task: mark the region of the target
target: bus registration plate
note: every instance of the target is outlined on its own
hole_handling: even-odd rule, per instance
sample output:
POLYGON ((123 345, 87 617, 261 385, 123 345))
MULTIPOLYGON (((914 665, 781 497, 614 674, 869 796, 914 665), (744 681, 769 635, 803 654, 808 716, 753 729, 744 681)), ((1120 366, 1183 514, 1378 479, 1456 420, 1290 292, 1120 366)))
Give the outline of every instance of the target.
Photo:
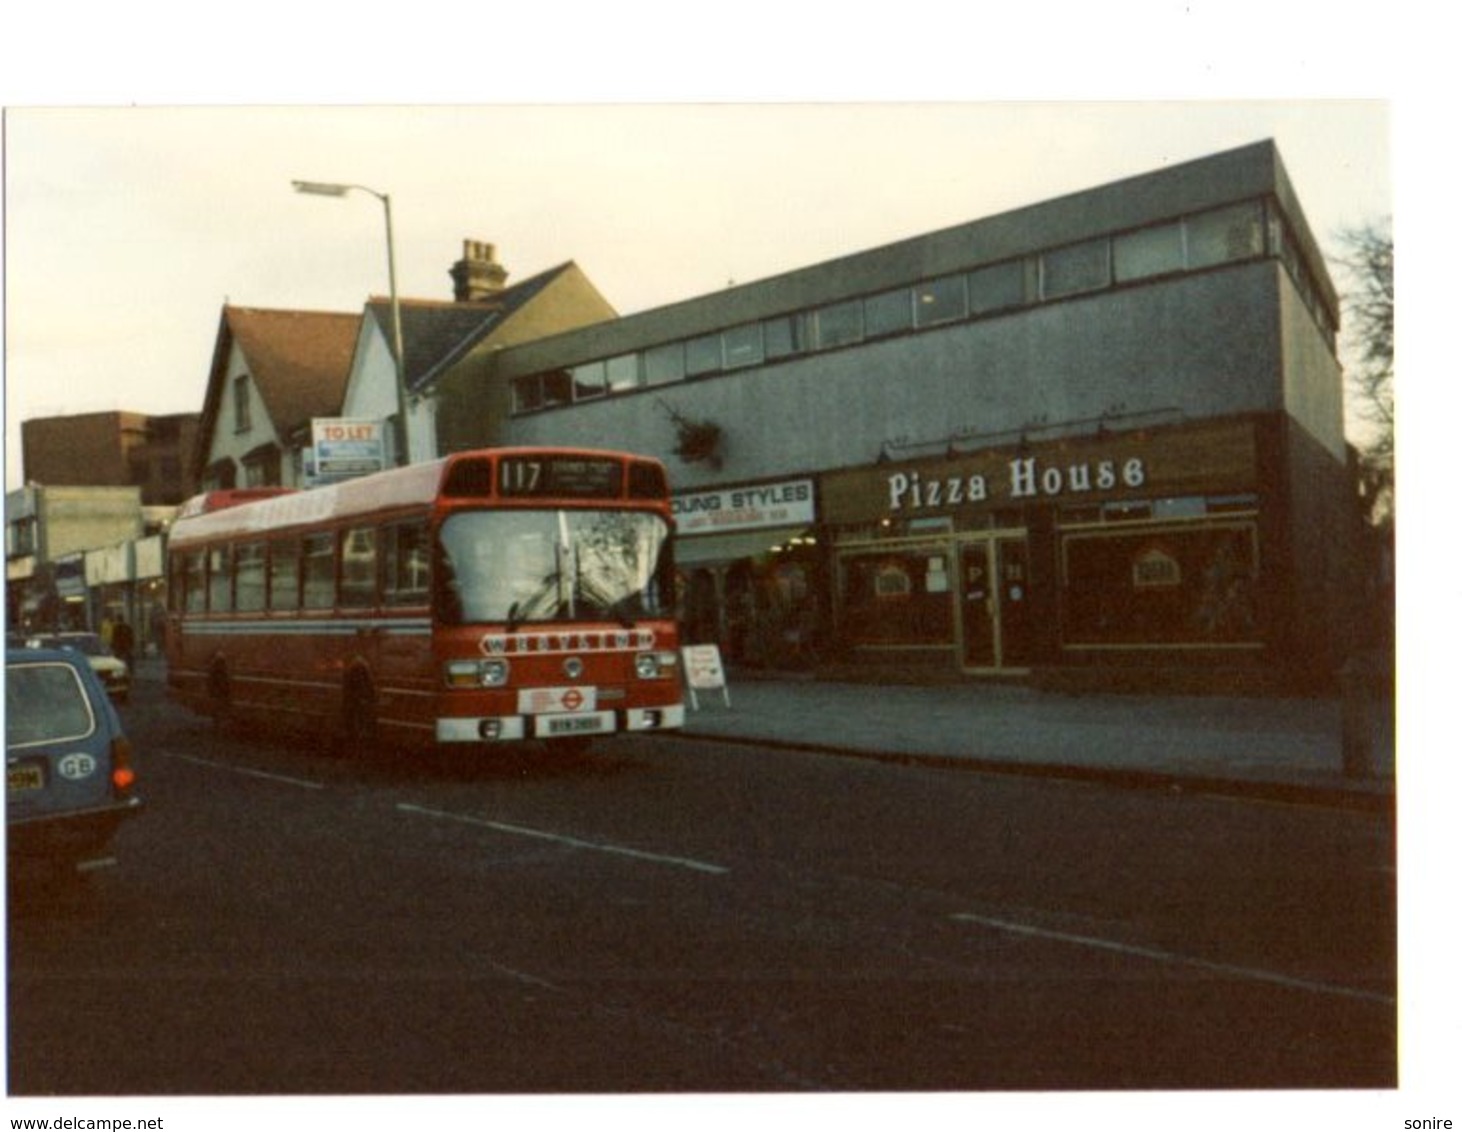
POLYGON ((596 712, 568 715, 552 715, 539 717, 537 724, 537 732, 540 736, 555 737, 574 735, 606 733, 613 730, 613 712, 596 712))

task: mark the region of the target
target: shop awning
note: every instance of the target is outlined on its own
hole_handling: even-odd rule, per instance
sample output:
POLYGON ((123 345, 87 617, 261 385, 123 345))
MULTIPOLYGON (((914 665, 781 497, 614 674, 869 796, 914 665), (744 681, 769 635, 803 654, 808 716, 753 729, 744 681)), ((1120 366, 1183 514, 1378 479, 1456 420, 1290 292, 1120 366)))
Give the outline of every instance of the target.
POLYGON ((722 534, 687 537, 676 540, 675 557, 678 566, 703 566, 737 561, 741 559, 762 556, 774 547, 786 545, 791 538, 802 536, 808 529, 803 525, 722 534))

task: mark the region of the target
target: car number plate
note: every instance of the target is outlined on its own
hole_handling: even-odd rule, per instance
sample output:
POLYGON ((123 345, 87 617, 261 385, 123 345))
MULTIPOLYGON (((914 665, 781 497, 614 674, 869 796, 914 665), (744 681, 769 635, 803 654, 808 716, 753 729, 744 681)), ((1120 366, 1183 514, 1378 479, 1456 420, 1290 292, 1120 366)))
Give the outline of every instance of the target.
POLYGON ((43 789, 45 784, 42 769, 37 763, 11 765, 7 767, 7 793, 14 794, 43 789))
POLYGON ((538 724, 538 734, 552 737, 601 733, 612 730, 612 713, 587 713, 576 715, 561 715, 540 717, 538 724))

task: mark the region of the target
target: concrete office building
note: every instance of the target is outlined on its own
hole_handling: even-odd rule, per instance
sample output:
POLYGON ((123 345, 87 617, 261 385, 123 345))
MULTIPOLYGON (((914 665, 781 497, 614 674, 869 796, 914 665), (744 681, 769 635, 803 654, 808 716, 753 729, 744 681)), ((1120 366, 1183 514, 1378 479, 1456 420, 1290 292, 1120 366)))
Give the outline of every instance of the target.
POLYGON ((687 630, 746 660, 914 666, 933 673, 1081 679, 1304 685, 1327 679, 1350 650, 1355 608, 1366 596, 1352 457, 1343 433, 1342 374, 1336 355, 1339 300, 1275 145, 1267 141, 758 281, 498 351, 478 379, 472 442, 616 445, 665 458, 678 493, 687 630))

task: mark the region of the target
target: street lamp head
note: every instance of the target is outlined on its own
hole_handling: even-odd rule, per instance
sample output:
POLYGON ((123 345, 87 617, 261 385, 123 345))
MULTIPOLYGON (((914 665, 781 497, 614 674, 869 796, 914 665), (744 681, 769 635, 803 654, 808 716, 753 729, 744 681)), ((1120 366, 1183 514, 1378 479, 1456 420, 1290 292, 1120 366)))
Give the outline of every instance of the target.
POLYGON ((293 180, 292 184, 295 191, 306 194, 339 197, 345 196, 353 186, 344 184, 328 183, 298 180, 293 180))

